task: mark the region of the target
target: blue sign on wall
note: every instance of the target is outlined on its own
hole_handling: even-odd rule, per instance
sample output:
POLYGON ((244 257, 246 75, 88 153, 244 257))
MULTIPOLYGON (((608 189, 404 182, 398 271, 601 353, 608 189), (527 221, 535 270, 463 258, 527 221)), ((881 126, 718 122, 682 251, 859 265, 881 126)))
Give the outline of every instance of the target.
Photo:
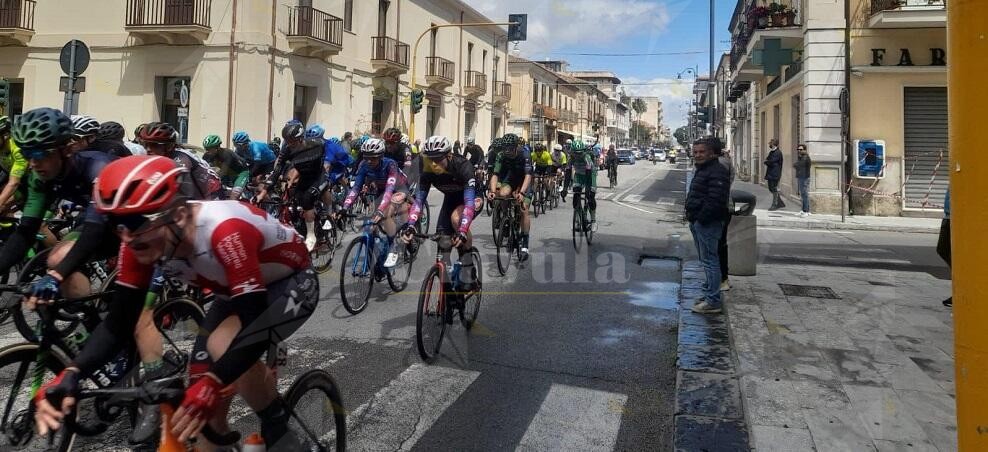
POLYGON ((882 179, 885 175, 885 144, 884 140, 856 140, 855 143, 856 154, 855 177, 869 179, 882 179))

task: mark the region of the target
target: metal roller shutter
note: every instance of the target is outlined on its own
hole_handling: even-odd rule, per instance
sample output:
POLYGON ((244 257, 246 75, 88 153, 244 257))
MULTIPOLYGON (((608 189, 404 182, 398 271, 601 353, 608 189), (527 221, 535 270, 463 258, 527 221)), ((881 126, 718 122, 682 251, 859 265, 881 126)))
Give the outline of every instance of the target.
POLYGON ((948 122, 947 87, 906 87, 904 103, 905 170, 906 180, 904 186, 904 207, 908 209, 939 209, 943 202, 949 181, 948 122))

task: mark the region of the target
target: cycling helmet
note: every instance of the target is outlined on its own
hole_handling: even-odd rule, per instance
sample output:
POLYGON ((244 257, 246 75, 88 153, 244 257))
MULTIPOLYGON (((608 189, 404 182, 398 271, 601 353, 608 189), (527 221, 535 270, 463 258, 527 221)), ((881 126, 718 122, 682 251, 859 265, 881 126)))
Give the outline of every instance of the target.
POLYGON ((327 141, 330 143, 339 144, 341 141, 339 137, 337 137, 333 136, 335 137, 330 137, 327 141))
POLYGON ((0 116, 0 135, 5 135, 10 133, 11 127, 11 122, 8 116, 0 116))
POLYGON ((578 139, 573 141, 571 145, 571 149, 576 152, 585 151, 587 148, 583 141, 582 141, 578 139))
POLYGON ((602 148, 600 144, 597 144, 593 145, 593 150, 597 152, 599 152, 603 149, 602 148))
POLYGON ((368 135, 363 135, 357 139, 353 141, 352 148, 356 150, 358 150, 362 149, 363 144, 367 142, 370 138, 368 135))
POLYGON ((70 117, 75 136, 85 137, 95 135, 99 132, 100 124, 95 118, 85 115, 73 115, 70 117))
POLYGON ((372 139, 367 140, 361 147, 361 152, 364 157, 379 157, 383 155, 385 151, 386 146, 384 141, 380 139, 372 139))
POLYGON ((140 132, 138 136, 139 140, 154 143, 161 143, 165 144, 172 143, 177 143, 177 131, 170 124, 163 122, 154 122, 146 125, 140 132))
POLYGON ((32 151, 48 151, 66 144, 73 136, 72 123, 68 116, 58 110, 44 107, 31 110, 18 117, 11 127, 11 136, 14 143, 24 151, 25 157, 32 158, 27 155, 32 151))
POLYGON ((140 135, 141 130, 148 125, 145 123, 143 123, 141 124, 135 128, 134 132, 134 136, 136 140, 140 135))
POLYGON ((546 150, 547 149, 545 145, 541 143, 537 143, 534 147, 535 151, 541 152, 546 150))
POLYGON ((452 149, 452 145, 447 137, 443 136, 431 136, 424 144, 421 152, 428 158, 439 158, 449 154, 452 149))
POLYGON ((101 138, 115 140, 123 140, 126 134, 125 130, 121 124, 113 121, 108 121, 100 124, 98 135, 101 138))
POLYGON ((399 129, 393 127, 384 131, 382 135, 383 140, 389 143, 394 143, 400 140, 402 135, 399 129))
POLYGON ((470 145, 475 144, 475 138, 471 136, 466 139, 466 143, 470 145))
POLYGON ((171 159, 166 157, 150 156, 129 156, 112 161, 103 168, 93 186, 93 199, 98 212, 115 215, 155 214, 168 207, 180 194, 180 176, 188 170, 179 166, 171 159))
POLYGON ((502 137, 505 146, 517 146, 521 142, 519 137, 512 133, 508 133, 502 137))
POLYGON ((281 133, 282 137, 286 140, 300 139, 304 138, 305 131, 303 125, 299 122, 294 120, 285 124, 283 128, 281 133))
POLYGON ((250 140, 251 140, 247 132, 243 131, 238 131, 233 134, 232 139, 233 144, 249 144, 250 140))
POLYGON ((556 151, 562 151, 563 149, 562 145, 561 145, 557 143, 553 145, 553 150, 556 151))
POLYGON ((407 146, 411 144, 410 143, 409 138, 407 134, 402 134, 400 141, 402 144, 407 146))
POLYGON ((205 137, 202 144, 203 148, 208 149, 217 148, 221 146, 222 142, 221 138, 218 135, 212 134, 205 137))
POLYGON ((305 138, 323 138, 325 134, 325 129, 321 125, 317 124, 313 124, 306 129, 305 134, 305 138))

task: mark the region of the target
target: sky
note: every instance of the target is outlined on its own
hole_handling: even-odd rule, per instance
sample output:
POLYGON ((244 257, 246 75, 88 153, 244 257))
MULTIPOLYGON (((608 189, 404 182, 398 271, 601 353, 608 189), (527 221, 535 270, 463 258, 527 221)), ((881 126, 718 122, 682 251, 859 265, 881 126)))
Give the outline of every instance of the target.
MULTIPOLYGON (((518 42, 518 52, 522 57, 534 60, 564 60, 570 62, 570 70, 604 70, 613 72, 621 79, 628 94, 632 96, 658 96, 663 100, 664 122, 673 130, 684 124, 686 107, 692 88, 692 73, 684 73, 679 81, 676 74, 698 65, 701 76, 707 74, 709 65, 709 22, 710 0, 463 0, 493 20, 507 20, 508 13, 528 13, 528 41, 518 42), (618 57, 576 54, 636 54, 663 54, 646 56, 618 57)), ((727 27, 738 0, 715 0, 715 49, 717 55, 730 50, 730 36, 727 27)))

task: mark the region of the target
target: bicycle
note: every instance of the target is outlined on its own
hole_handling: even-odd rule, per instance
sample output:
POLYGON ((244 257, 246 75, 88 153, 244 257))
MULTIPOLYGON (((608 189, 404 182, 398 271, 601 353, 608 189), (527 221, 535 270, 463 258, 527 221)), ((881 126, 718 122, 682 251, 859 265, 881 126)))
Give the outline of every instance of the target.
POLYGON ((466 254, 472 263, 473 274, 468 275, 465 282, 461 276, 464 268, 471 268, 471 265, 462 265, 463 256, 454 264, 450 265, 450 255, 453 247, 449 236, 437 234, 432 236, 421 234, 415 234, 415 238, 428 239, 437 242, 438 248, 435 262, 426 275, 421 287, 417 310, 416 325, 416 343, 421 358, 428 363, 433 362, 439 353, 447 326, 453 323, 454 311, 458 310, 461 323, 469 332, 475 323, 479 312, 482 296, 482 263, 480 254, 476 247, 471 247, 466 254))
POLYGON ((496 249, 498 269, 501 276, 505 275, 510 264, 512 254, 516 255, 516 260, 521 261, 520 235, 521 231, 521 208, 514 197, 498 197, 493 200, 495 212, 494 216, 497 220, 495 224, 494 239, 496 249))
POLYGON ((544 186, 544 176, 538 175, 533 178, 532 194, 533 198, 531 204, 533 213, 533 217, 538 217, 540 209, 545 214, 544 186))
MULTIPOLYGON (((403 291, 407 286, 416 252, 405 246, 400 247, 398 263, 388 270, 383 265, 389 246, 383 245, 391 240, 380 231, 379 224, 368 219, 364 221, 362 233, 353 239, 347 247, 340 270, 339 284, 343 306, 350 314, 357 315, 365 309, 374 283, 387 279, 389 285, 395 293, 403 291)), ((345 213, 343 215, 356 216, 345 213)))
POLYGON ((608 175, 610 184, 610 188, 614 188, 618 184, 617 173, 617 163, 609 163, 608 166, 608 175))
POLYGON ((573 202, 574 202, 572 230, 574 247, 578 252, 581 248, 580 242, 585 240, 588 246, 592 245, 594 232, 590 222, 591 215, 589 206, 583 199, 583 189, 589 187, 574 187, 573 192, 573 202))

